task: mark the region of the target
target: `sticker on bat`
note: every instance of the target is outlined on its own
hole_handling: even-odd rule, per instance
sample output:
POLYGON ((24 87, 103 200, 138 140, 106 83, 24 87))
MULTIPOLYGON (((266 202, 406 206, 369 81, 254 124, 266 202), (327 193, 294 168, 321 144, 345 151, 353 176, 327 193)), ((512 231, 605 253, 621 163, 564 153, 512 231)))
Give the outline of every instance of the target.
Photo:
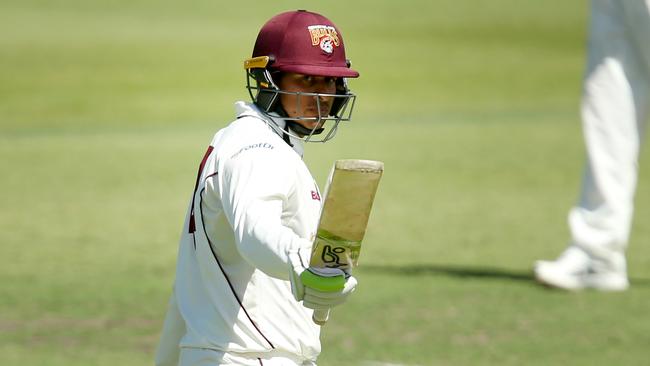
POLYGON ((333 268, 337 268, 349 265, 346 263, 340 263, 341 259, 339 255, 345 253, 345 248, 339 247, 335 247, 333 248, 329 245, 325 245, 322 252, 321 257, 322 261, 325 263, 327 267, 333 268))

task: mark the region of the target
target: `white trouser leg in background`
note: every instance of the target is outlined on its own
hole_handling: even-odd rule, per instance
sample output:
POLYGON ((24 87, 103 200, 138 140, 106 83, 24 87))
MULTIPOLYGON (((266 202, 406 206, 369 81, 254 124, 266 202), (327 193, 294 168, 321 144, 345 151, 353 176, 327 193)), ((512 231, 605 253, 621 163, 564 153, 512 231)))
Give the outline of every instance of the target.
POLYGON ((570 290, 589 288, 611 291, 620 291, 629 288, 625 252, 629 239, 634 207, 634 197, 637 181, 639 152, 650 105, 650 0, 592 0, 587 63, 581 109, 581 115, 587 155, 587 160, 580 199, 577 205, 569 212, 569 226, 571 234, 571 244, 556 261, 537 261, 534 271, 537 280, 550 286, 570 290))
POLYGON ((613 252, 624 252, 628 242, 634 208, 633 203, 637 180, 639 151, 643 135, 644 125, 648 114, 650 81, 650 0, 593 0, 587 67, 584 85, 581 113, 587 153, 587 161, 580 201, 569 213, 569 223, 573 244, 582 248, 591 255, 605 259, 613 252))

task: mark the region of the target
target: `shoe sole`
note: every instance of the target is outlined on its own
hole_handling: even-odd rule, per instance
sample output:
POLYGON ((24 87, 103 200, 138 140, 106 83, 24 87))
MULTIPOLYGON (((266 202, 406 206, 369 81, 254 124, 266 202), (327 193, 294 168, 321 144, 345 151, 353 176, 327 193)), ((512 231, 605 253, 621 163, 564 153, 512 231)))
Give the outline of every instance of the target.
POLYGON ((550 271, 546 271, 541 268, 536 267, 534 272, 536 281, 544 286, 569 291, 579 291, 585 289, 592 289, 607 292, 615 292, 624 291, 629 288, 629 282, 627 278, 619 275, 612 275, 592 274, 579 277, 573 276, 559 275, 550 271))
POLYGON ((547 287, 569 291, 578 291, 586 288, 574 277, 551 275, 540 270, 535 269, 535 278, 537 282, 547 287))

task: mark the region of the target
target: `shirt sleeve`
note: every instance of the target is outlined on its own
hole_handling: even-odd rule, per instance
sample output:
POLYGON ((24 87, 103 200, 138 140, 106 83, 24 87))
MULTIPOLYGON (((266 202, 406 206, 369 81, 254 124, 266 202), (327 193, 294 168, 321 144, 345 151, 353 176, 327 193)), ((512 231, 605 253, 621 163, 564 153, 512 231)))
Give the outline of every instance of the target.
POLYGON ((280 152, 260 148, 242 153, 224 163, 220 177, 220 193, 224 211, 233 228, 239 252, 252 265, 270 276, 287 280, 289 264, 288 251, 311 245, 309 240, 300 237, 290 228, 282 224, 283 207, 285 207, 295 186, 294 172, 290 161, 282 158, 280 152))

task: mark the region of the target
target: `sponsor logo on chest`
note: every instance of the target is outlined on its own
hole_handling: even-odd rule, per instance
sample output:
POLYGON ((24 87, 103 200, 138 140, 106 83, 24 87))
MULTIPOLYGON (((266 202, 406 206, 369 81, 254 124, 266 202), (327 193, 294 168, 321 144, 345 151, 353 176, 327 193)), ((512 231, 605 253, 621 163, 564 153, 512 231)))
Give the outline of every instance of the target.
POLYGON ((321 201, 321 200, 320 196, 318 192, 314 190, 312 190, 311 193, 312 200, 314 200, 321 201))

